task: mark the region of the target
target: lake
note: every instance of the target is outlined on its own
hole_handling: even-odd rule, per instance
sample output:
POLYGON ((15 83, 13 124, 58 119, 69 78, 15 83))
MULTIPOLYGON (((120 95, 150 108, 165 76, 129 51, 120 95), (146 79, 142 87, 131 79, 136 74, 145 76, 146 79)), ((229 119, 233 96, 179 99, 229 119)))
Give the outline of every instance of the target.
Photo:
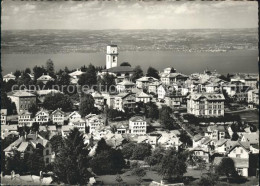
MULTIPOLYGON (((178 72, 189 74, 196 72, 202 72, 206 67, 212 70, 216 70, 220 73, 224 74, 237 72, 254 73, 258 73, 258 51, 254 50, 235 50, 224 53, 198 52, 183 52, 161 51, 129 51, 119 52, 119 64, 124 61, 128 62, 133 66, 140 65, 145 72, 149 66, 151 66, 161 71, 167 67, 172 67, 176 68, 178 72)), ((2 54, 1 59, 3 75, 16 70, 22 70, 28 67, 32 68, 36 65, 45 65, 45 62, 49 59, 53 60, 56 70, 62 69, 66 66, 70 69, 75 69, 91 63, 97 66, 105 66, 105 53, 101 52, 95 53, 71 53, 49 54, 2 54)))

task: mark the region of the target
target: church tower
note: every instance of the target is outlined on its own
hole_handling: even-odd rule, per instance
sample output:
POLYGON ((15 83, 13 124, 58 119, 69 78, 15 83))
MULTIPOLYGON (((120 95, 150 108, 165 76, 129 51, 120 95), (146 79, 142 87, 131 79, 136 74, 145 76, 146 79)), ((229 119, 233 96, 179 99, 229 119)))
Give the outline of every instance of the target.
POLYGON ((117 67, 118 60, 118 56, 117 45, 108 45, 107 47, 106 62, 106 69, 112 68, 113 67, 117 67))

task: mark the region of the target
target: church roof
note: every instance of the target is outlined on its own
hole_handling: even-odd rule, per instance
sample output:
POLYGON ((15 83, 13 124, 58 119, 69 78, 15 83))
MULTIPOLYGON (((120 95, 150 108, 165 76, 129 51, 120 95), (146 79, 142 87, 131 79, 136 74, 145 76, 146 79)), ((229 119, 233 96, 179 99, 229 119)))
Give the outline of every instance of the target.
POLYGON ((117 66, 119 67, 114 67, 107 69, 106 69, 101 72, 110 72, 114 73, 127 72, 133 72, 134 71, 132 67, 128 66, 117 66))

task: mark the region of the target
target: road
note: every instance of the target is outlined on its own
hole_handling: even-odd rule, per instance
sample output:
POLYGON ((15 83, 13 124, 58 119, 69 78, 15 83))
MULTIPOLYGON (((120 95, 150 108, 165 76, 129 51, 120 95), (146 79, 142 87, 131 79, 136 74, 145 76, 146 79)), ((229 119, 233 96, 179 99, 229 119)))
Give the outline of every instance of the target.
POLYGON ((171 116, 182 129, 187 132, 188 135, 192 138, 193 138, 193 134, 192 136, 188 131, 189 130, 186 130, 183 126, 181 121, 173 114, 171 114, 171 116))

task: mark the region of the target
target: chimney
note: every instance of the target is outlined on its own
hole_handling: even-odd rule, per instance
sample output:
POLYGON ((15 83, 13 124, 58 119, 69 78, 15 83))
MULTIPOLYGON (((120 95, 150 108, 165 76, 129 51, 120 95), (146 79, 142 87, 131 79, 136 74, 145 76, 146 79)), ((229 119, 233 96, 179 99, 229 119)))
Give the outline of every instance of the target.
POLYGON ((11 76, 13 74, 11 71, 11 76))

